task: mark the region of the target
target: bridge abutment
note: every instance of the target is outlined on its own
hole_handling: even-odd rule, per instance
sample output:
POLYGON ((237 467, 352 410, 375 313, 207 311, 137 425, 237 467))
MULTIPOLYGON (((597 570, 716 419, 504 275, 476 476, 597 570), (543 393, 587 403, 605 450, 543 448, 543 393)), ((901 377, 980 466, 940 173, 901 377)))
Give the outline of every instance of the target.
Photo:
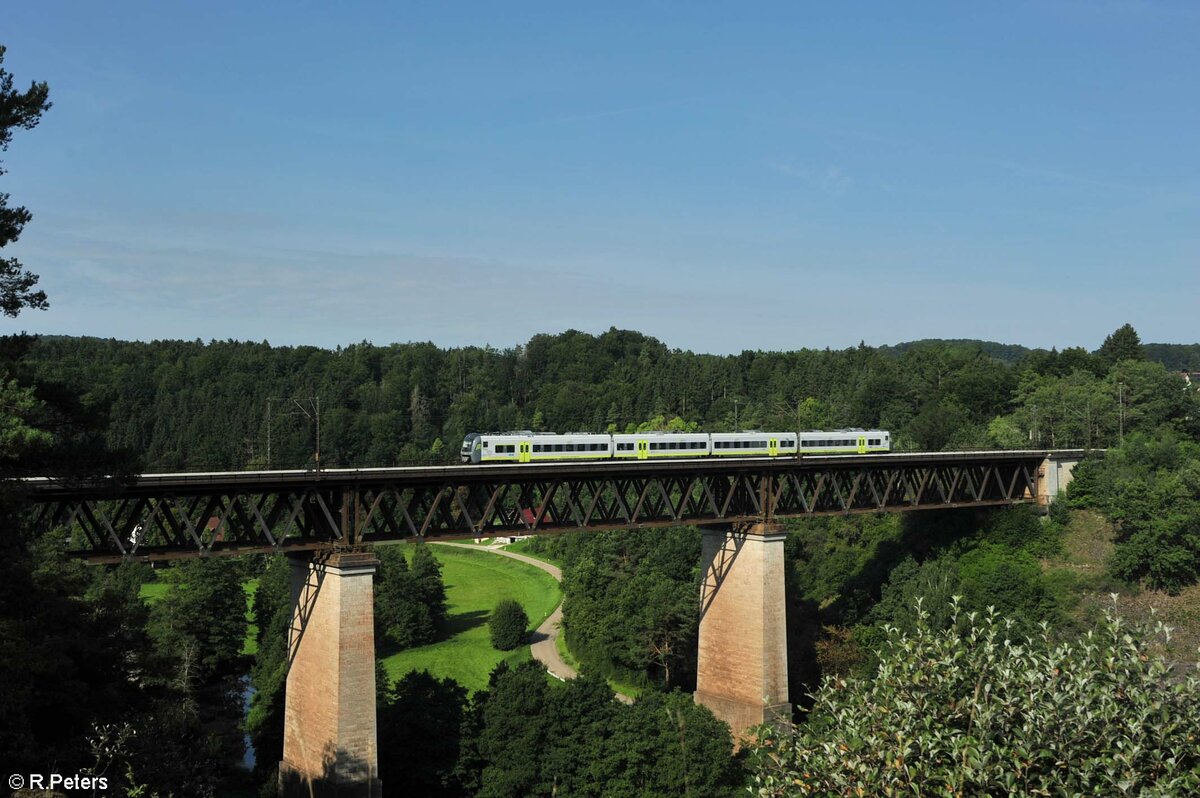
POLYGON ((373 597, 373 576, 378 562, 371 551, 337 551, 311 555, 290 555, 292 570, 292 615, 289 633, 289 667, 286 686, 283 759, 279 767, 279 794, 284 798, 301 797, 380 798, 382 791, 378 775, 373 597))
POLYGON ((1082 458, 1082 454, 1077 452, 1071 452, 1067 454, 1052 454, 1043 460, 1038 470, 1038 487, 1036 502, 1040 507, 1048 507, 1073 480, 1073 471, 1082 458))
POLYGON ((702 527, 702 575, 696 700, 730 725, 735 737, 742 737, 747 729, 763 723, 790 723, 791 709, 788 696, 784 545, 785 535, 778 524, 763 524, 702 527))

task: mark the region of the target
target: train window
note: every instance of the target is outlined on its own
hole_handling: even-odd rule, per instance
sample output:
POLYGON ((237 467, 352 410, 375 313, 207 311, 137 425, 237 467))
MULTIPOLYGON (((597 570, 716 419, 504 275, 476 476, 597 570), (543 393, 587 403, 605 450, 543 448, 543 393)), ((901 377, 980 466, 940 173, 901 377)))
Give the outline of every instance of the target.
POLYGON ((543 450, 543 446, 539 444, 534 444, 533 447, 533 451, 536 452, 542 452, 543 450))

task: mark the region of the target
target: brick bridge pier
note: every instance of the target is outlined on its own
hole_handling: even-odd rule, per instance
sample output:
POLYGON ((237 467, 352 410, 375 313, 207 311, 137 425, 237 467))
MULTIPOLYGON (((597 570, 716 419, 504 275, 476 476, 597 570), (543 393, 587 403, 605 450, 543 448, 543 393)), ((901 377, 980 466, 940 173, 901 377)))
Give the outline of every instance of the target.
POLYGON ((289 666, 286 686, 283 759, 279 766, 279 794, 285 798, 380 798, 383 793, 378 773, 373 595, 373 578, 378 562, 371 551, 335 551, 327 553, 290 555, 292 570, 292 614, 289 632, 289 666))

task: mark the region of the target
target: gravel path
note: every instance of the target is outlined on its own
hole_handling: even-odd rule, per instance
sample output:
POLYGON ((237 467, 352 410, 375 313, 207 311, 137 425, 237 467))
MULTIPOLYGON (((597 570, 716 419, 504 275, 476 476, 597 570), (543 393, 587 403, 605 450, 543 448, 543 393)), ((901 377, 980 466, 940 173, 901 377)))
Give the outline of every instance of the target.
MULTIPOLYGON (((533 657, 545 666, 552 675, 561 680, 572 679, 578 675, 576 670, 564 662, 558 651, 556 642, 562 617, 562 602, 537 629, 532 636, 531 651, 533 657)), ((505 550, 498 545, 484 546, 446 542, 441 542, 436 544, 492 553, 518 560, 543 570, 561 584, 562 578, 561 569, 544 561, 505 550)))

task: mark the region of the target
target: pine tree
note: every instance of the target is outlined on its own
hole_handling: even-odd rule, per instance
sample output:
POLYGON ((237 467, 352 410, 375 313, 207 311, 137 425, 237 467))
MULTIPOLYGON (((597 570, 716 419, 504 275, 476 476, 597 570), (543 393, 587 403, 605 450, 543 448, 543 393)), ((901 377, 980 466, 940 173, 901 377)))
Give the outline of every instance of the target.
POLYGON ((427 545, 418 544, 415 548, 410 569, 417 591, 418 598, 428 610, 430 619, 435 629, 439 631, 444 628, 447 618, 447 604, 445 586, 443 580, 441 566, 427 545))
POLYGON ((1131 325, 1126 323, 1107 337, 1097 354, 1111 365, 1124 360, 1140 360, 1144 358, 1144 354, 1139 335, 1131 325))

